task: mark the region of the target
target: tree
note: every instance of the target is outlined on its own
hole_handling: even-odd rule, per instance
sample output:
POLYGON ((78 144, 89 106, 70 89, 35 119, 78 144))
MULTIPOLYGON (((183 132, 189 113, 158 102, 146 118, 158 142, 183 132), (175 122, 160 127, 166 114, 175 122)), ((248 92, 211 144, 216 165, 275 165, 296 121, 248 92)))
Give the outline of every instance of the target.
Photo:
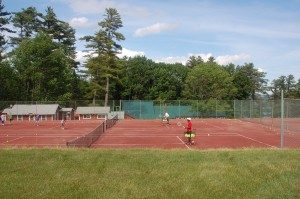
POLYGON ((21 12, 18 12, 14 13, 14 17, 12 19, 13 25, 17 28, 19 28, 18 33, 18 37, 11 37, 12 43, 13 44, 19 44, 23 39, 33 37, 41 28, 42 21, 41 20, 42 14, 37 12, 36 8, 34 7, 29 7, 25 9, 24 10, 23 8, 21 12))
POLYGON ((0 0, 0 63, 5 58, 4 53, 4 52, 6 48, 7 40, 5 38, 5 32, 8 33, 13 33, 14 31, 6 27, 6 25, 8 25, 10 21, 11 16, 10 18, 11 13, 4 11, 4 6, 2 0, 0 0))
POLYGON ((284 96, 287 98, 293 98, 298 96, 297 91, 297 85, 293 75, 291 75, 285 76, 283 75, 273 80, 271 85, 270 89, 272 93, 272 98, 275 99, 280 99, 281 95, 281 90, 285 91, 284 92, 284 96))
POLYGON ((203 64, 204 62, 202 58, 200 57, 202 56, 196 56, 198 57, 194 56, 190 56, 188 60, 187 61, 186 66, 190 68, 194 68, 196 66, 200 64, 203 64))
POLYGON ((232 78, 226 70, 218 65, 214 62, 207 62, 197 66, 192 69, 188 74, 185 83, 185 89, 183 92, 183 96, 187 99, 207 100, 212 99, 216 99, 221 100, 230 99, 234 96, 236 91, 234 86, 232 82, 232 78))
POLYGON ((1 84, 0 89, 0 101, 18 100, 21 99, 22 95, 22 88, 21 90, 22 84, 18 78, 18 77, 15 70, 11 67, 8 61, 3 61, 1 62, 0 63, 0 69, 1 73, 0 74, 0 80, 1 84))
POLYGON ((123 71, 124 76, 121 81, 122 83, 123 90, 121 95, 123 99, 133 100, 140 99, 138 100, 147 99, 151 99, 149 92, 154 83, 154 76, 153 72, 155 67, 155 63, 151 60, 143 56, 137 56, 133 58, 129 58, 126 62, 123 71))
POLYGON ((165 100, 176 100, 181 98, 181 94, 184 87, 184 82, 188 72, 188 68, 184 66, 181 64, 170 64, 158 63, 160 64, 155 64, 155 69, 154 67, 153 74, 154 80, 149 92, 150 95, 152 99, 165 100))
POLYGON ((118 32, 118 29, 122 27, 122 21, 120 16, 117 10, 113 8, 107 8, 104 15, 105 18, 97 24, 100 26, 100 31, 96 32, 94 36, 86 36, 81 39, 86 40, 87 44, 86 46, 91 52, 88 57, 86 65, 91 75, 92 83, 94 86, 93 92, 97 92, 97 90, 100 90, 103 78, 105 78, 105 106, 107 106, 108 101, 109 89, 110 85, 109 82, 111 78, 116 78, 119 71, 117 63, 117 55, 123 47, 117 42, 124 40, 125 38, 122 34, 118 32), (101 80, 98 80, 100 76, 101 80))
POLYGON ((42 20, 42 25, 41 30, 46 33, 53 37, 54 41, 60 43, 63 49, 64 49, 65 53, 70 59, 70 63, 72 67, 76 68, 78 64, 75 60, 76 56, 75 43, 76 42, 75 35, 75 30, 67 23, 58 19, 52 7, 47 7, 46 12, 46 14, 42 16, 43 22, 42 20))
POLYGON ((12 57, 12 63, 22 84, 22 89, 24 92, 23 100, 69 100, 73 98, 72 87, 73 87, 72 82, 74 71, 70 69, 68 60, 63 51, 57 43, 53 42, 52 38, 48 34, 40 33, 34 38, 24 39, 14 51, 12 57))
POLYGON ((247 99, 251 98, 252 99, 256 99, 256 94, 260 92, 261 93, 265 92, 265 83, 266 85, 265 73, 260 71, 254 67, 253 63, 246 63, 245 65, 241 66, 237 66, 235 72, 233 76, 233 80, 234 84, 237 89, 236 99, 247 99))

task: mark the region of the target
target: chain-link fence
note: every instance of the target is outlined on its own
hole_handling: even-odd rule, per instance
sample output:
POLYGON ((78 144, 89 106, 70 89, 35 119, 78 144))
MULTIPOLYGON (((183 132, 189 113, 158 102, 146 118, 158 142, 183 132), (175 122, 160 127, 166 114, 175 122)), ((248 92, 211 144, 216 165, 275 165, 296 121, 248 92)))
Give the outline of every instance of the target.
MULTIPOLYGON (((184 118, 188 117, 197 118, 233 118, 264 125, 269 128, 274 130, 275 133, 280 133, 280 129, 285 130, 285 139, 284 144, 286 145, 296 140, 288 137, 291 133, 300 136, 300 99, 285 99, 282 108, 281 100, 193 100, 110 100, 108 104, 110 112, 122 112, 124 118, 143 119, 161 119, 167 111, 171 118, 184 118), (284 111, 283 117, 281 121, 282 110, 284 111)), ((34 115, 39 114, 42 120, 59 120, 67 116, 68 119, 73 120, 94 118, 87 114, 95 114, 96 119, 102 118, 98 112, 88 113, 78 117, 76 110, 80 107, 95 107, 95 109, 88 109, 96 111, 96 107, 104 107, 104 100, 76 100, 72 101, 0 101, 0 112, 6 113, 7 121, 10 117, 13 120, 34 120, 34 115)))
MULTIPOLYGON (((234 103, 234 117, 237 118, 266 125, 272 128, 281 128, 281 100, 243 100, 237 101, 237 99, 234 103)), ((284 130, 299 132, 300 130, 300 99, 285 99, 283 108, 284 112, 284 130)))

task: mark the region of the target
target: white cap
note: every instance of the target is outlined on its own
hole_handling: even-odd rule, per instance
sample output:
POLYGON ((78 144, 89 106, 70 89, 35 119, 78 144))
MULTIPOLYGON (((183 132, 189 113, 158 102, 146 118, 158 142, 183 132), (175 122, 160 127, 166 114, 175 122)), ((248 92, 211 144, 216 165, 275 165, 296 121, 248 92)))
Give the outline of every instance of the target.
POLYGON ((187 118, 187 120, 191 120, 191 118, 187 118))

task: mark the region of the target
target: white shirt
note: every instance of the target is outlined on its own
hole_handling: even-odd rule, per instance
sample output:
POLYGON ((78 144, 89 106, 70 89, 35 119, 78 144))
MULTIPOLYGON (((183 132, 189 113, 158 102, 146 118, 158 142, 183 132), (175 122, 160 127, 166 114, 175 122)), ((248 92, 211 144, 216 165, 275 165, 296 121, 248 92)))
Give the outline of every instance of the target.
POLYGON ((165 116, 167 119, 169 116, 169 115, 166 111, 165 116))

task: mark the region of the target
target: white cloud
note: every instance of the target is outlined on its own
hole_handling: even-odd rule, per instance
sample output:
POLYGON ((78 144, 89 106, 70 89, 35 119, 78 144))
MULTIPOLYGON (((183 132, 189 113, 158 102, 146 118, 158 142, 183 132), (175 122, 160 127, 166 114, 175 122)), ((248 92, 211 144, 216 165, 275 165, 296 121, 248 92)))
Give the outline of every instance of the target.
MULTIPOLYGON (((144 52, 140 51, 128 50, 130 49, 123 48, 121 53, 117 55, 120 59, 121 58, 125 56, 130 57, 140 56, 144 56, 145 54, 144 52)), ((76 61, 81 62, 79 63, 84 63, 86 61, 86 57, 89 53, 90 52, 81 51, 77 51, 76 54, 76 61)), ((92 56, 96 56, 95 54, 92 56)))
POLYGON ((76 61, 77 61, 81 63, 85 62, 86 58, 85 56, 89 54, 88 52, 81 51, 77 51, 76 54, 76 61))
POLYGON ((205 62, 207 62, 209 58, 213 56, 212 53, 202 54, 203 53, 198 54, 194 54, 190 53, 187 58, 188 61, 188 58, 192 56, 197 56, 195 57, 200 56, 203 60, 205 62))
POLYGON ((112 7, 116 7, 114 2, 109 0, 100 0, 102 1, 96 0, 67 0, 67 2, 70 6, 76 13, 87 14, 97 14, 102 12, 106 9, 104 8, 112 7))
POLYGON ((70 25, 74 28, 78 28, 89 27, 93 24, 90 23, 86 17, 78 17, 72 18, 70 21, 70 25))
MULTIPOLYGON (((196 54, 190 53, 186 56, 178 56, 172 57, 172 56, 160 58, 155 60, 155 62, 174 63, 181 63, 185 65, 190 56, 200 56, 205 62, 208 61, 209 57, 212 57, 213 55, 212 53, 202 54, 204 53, 196 54)), ((215 57, 216 62, 221 65, 225 65, 231 63, 235 63, 246 62, 250 60, 250 55, 242 53, 243 54, 231 55, 223 55, 215 57)))
POLYGON ((157 63, 161 62, 166 63, 172 64, 173 63, 181 63, 185 65, 186 61, 187 61, 187 57, 183 56, 174 56, 176 57, 168 56, 170 57, 165 57, 157 59, 154 61, 157 63))
POLYGON ((242 54, 233 55, 229 55, 219 56, 216 58, 216 62, 222 65, 225 65, 231 63, 235 63, 243 61, 244 62, 250 60, 250 55, 242 53, 242 54))
POLYGON ((141 37, 152 34, 156 34, 165 31, 172 30, 178 27, 178 24, 158 23, 153 24, 153 25, 142 28, 137 29, 134 33, 134 36, 141 37))
POLYGON ((257 68, 258 71, 261 72, 267 72, 265 70, 261 68, 257 68))
POLYGON ((144 56, 145 54, 144 52, 140 51, 135 51, 124 48, 122 48, 122 50, 121 54, 120 54, 117 56, 121 58, 125 56, 129 57, 140 56, 144 56))
POLYGON ((82 14, 96 14, 103 13, 105 9, 110 7, 115 8, 122 14, 130 16, 138 17, 142 17, 143 18, 147 17, 151 14, 150 13, 147 8, 130 4, 119 1, 107 0, 63 0, 68 3, 68 4, 74 12, 82 14))

